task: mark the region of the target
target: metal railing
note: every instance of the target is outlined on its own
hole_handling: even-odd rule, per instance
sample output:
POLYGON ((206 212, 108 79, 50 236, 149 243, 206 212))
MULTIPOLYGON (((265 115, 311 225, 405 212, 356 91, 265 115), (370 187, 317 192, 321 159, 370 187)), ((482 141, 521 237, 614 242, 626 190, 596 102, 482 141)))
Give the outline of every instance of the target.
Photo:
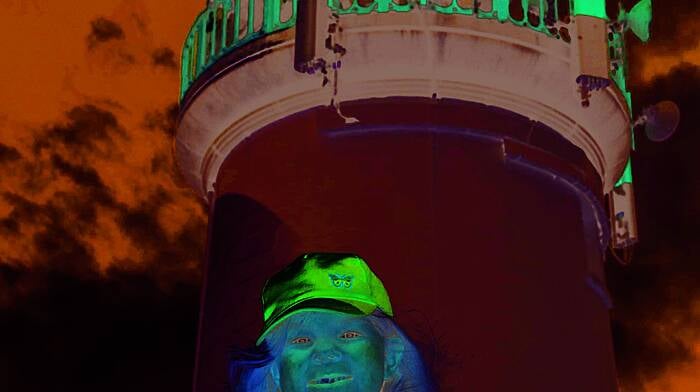
POLYGON ((294 26, 296 17, 295 13, 297 0, 213 0, 207 9, 200 13, 187 36, 183 49, 181 60, 181 79, 180 98, 182 99, 191 85, 208 67, 214 63, 223 55, 254 40, 269 34, 289 28, 294 26))
MULTIPOLYGON (((194 81, 210 66, 224 55, 252 41, 272 33, 290 28, 295 25, 298 0, 212 0, 208 8, 198 16, 187 37, 182 51, 180 99, 184 97, 194 81)), ((573 14, 585 14, 598 17, 605 17, 605 0, 328 0, 329 7, 339 15, 396 12, 409 12, 416 7, 428 9, 443 14, 472 16, 483 19, 492 19, 531 29, 553 38, 570 42, 567 26, 573 14)), ((624 55, 619 53, 624 49, 621 33, 613 33, 609 42, 613 64, 618 67, 611 70, 611 77, 629 100, 629 94, 626 89, 624 55)))

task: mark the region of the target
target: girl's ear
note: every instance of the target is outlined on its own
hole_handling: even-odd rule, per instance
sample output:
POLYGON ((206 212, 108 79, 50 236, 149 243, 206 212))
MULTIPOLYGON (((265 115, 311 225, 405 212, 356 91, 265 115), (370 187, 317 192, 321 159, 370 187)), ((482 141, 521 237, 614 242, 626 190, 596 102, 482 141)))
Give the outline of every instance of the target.
POLYGON ((386 339, 385 344, 385 379, 396 377, 398 374, 398 369, 402 359, 403 355, 404 347, 402 342, 400 338, 395 336, 390 338, 386 339))

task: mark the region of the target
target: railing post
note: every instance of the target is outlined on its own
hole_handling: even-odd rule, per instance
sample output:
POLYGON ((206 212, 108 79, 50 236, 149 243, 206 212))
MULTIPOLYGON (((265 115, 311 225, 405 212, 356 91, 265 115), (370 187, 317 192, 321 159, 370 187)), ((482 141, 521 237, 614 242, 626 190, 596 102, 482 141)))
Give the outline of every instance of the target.
POLYGON ((240 5, 241 0, 231 0, 234 1, 234 30, 233 47, 237 44, 240 39, 239 35, 240 27, 240 17, 241 17, 240 13, 241 3, 240 5))
POLYGON ((265 1, 263 9, 263 32, 268 33, 274 30, 274 28, 280 24, 280 18, 281 0, 263 0, 265 1))
POLYGON ((493 0, 493 10, 496 14, 497 19, 501 22, 505 22, 509 17, 509 6, 510 0, 493 0))
POLYGON ((388 4, 390 0, 375 0, 375 3, 377 3, 377 12, 388 12, 389 10, 389 4, 388 4))
POLYGON ((252 34, 254 30, 255 16, 255 4, 256 0, 248 0, 248 17, 247 32, 245 38, 247 38, 252 34))

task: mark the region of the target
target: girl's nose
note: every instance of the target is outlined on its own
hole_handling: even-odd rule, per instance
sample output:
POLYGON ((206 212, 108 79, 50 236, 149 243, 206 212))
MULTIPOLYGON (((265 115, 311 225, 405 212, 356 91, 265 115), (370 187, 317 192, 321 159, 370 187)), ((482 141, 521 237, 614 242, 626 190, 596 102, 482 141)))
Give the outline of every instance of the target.
POLYGON ((320 348, 314 351, 312 355, 312 362, 320 365, 330 363, 335 363, 341 360, 342 355, 341 352, 331 345, 326 347, 320 348))

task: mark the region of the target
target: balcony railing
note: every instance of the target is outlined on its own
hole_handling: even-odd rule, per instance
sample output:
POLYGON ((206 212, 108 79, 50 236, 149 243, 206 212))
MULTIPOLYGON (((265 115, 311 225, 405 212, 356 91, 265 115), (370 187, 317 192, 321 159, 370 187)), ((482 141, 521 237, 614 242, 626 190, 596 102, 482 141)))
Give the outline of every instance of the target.
MULTIPOLYGON (((211 0, 208 8, 198 16, 188 35, 183 48, 182 61, 180 99, 184 97, 194 81, 210 66, 223 56, 250 42, 270 34, 290 28, 295 25, 298 0, 211 0)), ((510 23, 542 33, 553 39, 560 39, 567 43, 571 41, 568 28, 571 16, 584 15, 607 19, 604 0, 328 0, 329 7, 338 15, 396 12, 410 12, 415 6, 444 14, 471 16, 476 18, 497 20, 502 23, 510 23)), ((610 76, 630 104, 630 95, 626 88, 626 70, 623 35, 619 32, 610 32, 609 37, 610 57, 612 66, 610 76)))

